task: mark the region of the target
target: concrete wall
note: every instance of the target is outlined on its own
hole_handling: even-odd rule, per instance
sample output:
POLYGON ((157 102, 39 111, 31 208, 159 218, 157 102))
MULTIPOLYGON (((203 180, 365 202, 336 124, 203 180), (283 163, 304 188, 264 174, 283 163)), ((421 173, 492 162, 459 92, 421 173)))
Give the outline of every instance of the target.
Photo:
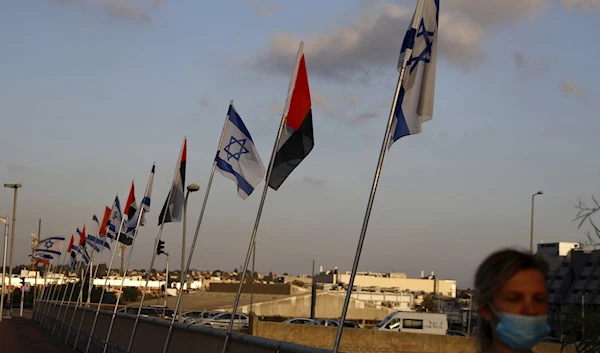
MULTIPOLYGON (((310 317, 311 305, 311 294, 297 296, 259 303, 254 303, 252 310, 259 316, 305 317, 310 317)), ((396 310, 389 308, 359 300, 351 299, 347 315, 347 319, 352 320, 369 320, 380 321, 396 310)), ((345 293, 337 294, 326 292, 318 292, 316 300, 315 315, 318 318, 326 318, 337 319, 342 311, 345 293)), ((249 305, 239 306, 239 311, 246 312, 250 310, 249 305)))
MULTIPOLYGON (((289 284, 270 284, 254 283, 254 293, 257 294, 289 295, 294 294, 292 290, 292 285, 288 283, 289 284)), ((210 283, 208 290, 212 292, 219 292, 236 293, 239 287, 239 283, 210 283)), ((242 290, 243 293, 251 293, 251 284, 247 283, 243 285, 242 290)))
MULTIPOLYGON (((478 353, 477 341, 470 338, 454 336, 418 334, 345 328, 343 332, 340 350, 346 353, 473 353, 478 353)), ((337 327, 327 327, 269 322, 255 322, 254 335, 275 340, 281 340, 331 350, 334 344, 337 327)), ((538 353, 561 353, 561 344, 540 343, 533 350, 538 353)), ((565 349, 562 353, 574 353, 573 349, 565 349)))
MULTIPOLYGON (((54 335, 74 346, 80 351, 85 352, 96 311, 91 309, 80 308, 76 309, 72 306, 62 308, 52 305, 45 306, 45 302, 38 302, 34 316, 35 320, 54 335)), ((198 352, 219 353, 222 347, 226 332, 225 330, 175 323, 167 353, 198 352)), ((227 353, 325 353, 328 351, 281 341, 277 341, 233 332, 230 338, 227 353)), ((169 328, 170 321, 157 318, 148 318, 140 317, 131 353, 162 353, 169 328)), ((107 353, 125 353, 128 347, 136 316, 118 313, 115 318, 114 324, 108 346, 107 353)), ((112 312, 100 310, 88 353, 102 353, 112 316, 112 312)))

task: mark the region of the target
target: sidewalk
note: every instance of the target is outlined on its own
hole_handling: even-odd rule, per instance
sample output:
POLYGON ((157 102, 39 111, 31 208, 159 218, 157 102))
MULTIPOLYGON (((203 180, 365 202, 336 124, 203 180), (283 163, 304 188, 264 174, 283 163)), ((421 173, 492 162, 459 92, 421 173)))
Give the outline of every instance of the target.
POLYGON ((67 345, 61 340, 59 340, 43 329, 36 323, 29 319, 15 317, 11 319, 5 319, 0 322, 0 342, 2 342, 3 351, 10 352, 35 353, 63 353, 72 352, 72 347, 67 345))

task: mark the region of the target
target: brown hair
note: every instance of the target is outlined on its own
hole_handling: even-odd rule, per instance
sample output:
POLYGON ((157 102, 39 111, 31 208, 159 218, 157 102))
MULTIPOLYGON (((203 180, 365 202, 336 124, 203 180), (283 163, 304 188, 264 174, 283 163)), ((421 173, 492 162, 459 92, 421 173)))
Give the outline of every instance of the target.
MULTIPOLYGON (((480 305, 489 306, 493 301, 495 295, 513 275, 520 271, 530 269, 534 269, 538 270, 545 275, 547 270, 547 265, 544 260, 527 252, 521 251, 514 249, 502 249, 491 254, 481 263, 476 272, 475 279, 476 300, 480 305)), ((477 330, 477 335, 481 351, 483 352, 489 349, 492 342, 493 334, 492 324, 479 315, 477 330)))

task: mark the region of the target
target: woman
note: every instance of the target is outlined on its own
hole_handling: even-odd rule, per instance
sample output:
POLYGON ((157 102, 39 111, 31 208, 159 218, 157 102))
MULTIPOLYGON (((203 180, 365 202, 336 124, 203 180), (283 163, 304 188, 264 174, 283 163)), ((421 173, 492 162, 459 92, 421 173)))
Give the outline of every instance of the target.
POLYGON ((547 291, 545 279, 546 265, 544 261, 528 253, 510 249, 506 249, 494 253, 487 257, 478 268, 475 278, 476 293, 480 318, 477 330, 481 353, 496 353, 531 352, 532 347, 541 341, 550 331, 547 321, 547 291))

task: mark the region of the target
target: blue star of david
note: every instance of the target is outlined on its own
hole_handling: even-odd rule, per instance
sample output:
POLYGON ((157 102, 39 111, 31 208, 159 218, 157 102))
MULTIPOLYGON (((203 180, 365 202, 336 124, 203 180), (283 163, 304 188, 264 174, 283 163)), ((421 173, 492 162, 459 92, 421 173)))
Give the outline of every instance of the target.
POLYGON ((416 36, 418 39, 422 35, 425 43, 425 47, 421 53, 416 57, 411 57, 407 64, 411 65, 410 72, 411 74, 421 60, 422 62, 428 63, 430 62, 433 42, 430 37, 434 35, 435 31, 427 31, 423 20, 422 18, 419 27, 419 31, 416 36))
POLYGON ((232 137, 231 135, 229 144, 224 148, 224 150, 227 154, 227 158, 228 162, 231 158, 233 158, 238 161, 239 161, 242 155, 250 152, 249 151, 245 146, 246 141, 247 143, 247 139, 236 139, 233 135, 232 137), (234 145, 239 145, 239 149, 237 152, 233 151, 232 150, 232 146, 236 146, 234 145))
POLYGON ((52 248, 53 244, 54 243, 50 240, 48 240, 44 243, 44 247, 47 249, 48 249, 52 248))
POLYGON ((113 215, 113 219, 117 219, 119 215, 118 211, 115 211, 113 215))

